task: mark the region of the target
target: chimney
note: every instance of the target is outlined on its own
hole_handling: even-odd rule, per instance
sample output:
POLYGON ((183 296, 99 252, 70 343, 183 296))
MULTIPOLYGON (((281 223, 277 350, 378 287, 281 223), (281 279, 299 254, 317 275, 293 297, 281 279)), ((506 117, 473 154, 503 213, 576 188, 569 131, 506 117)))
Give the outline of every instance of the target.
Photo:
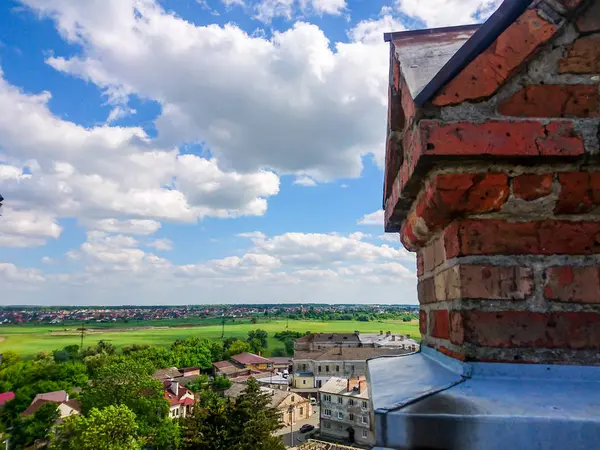
POLYGON ((175 381, 172 381, 170 385, 170 389, 171 391, 174 395, 178 395, 179 383, 175 381))
POLYGON ((354 334, 357 336, 359 336, 360 335, 360 331, 356 330, 355 332, 354 330, 354 334))
POLYGON ((391 331, 387 331, 386 333, 386 337, 387 335, 388 337, 391 335, 391 331))
POLYGON ((396 341, 396 336, 394 335, 392 335, 391 338, 392 341, 396 341))
POLYGON ((361 377, 360 381, 359 379, 359 393, 361 393, 361 394, 367 390, 368 389, 368 385, 367 381, 364 377, 361 377))
MULTIPOLYGON (((456 73, 440 84, 438 80, 422 89, 410 85, 415 72, 406 57, 417 40, 422 46, 441 35, 430 34, 403 38, 402 33, 386 35, 392 46, 391 59, 385 194, 385 231, 398 232, 405 248, 416 253, 422 344, 459 360, 466 361, 586 365, 600 365, 600 165, 598 156, 600 49, 599 1, 562 1, 563 5, 581 4, 576 17, 558 2, 536 2, 517 11, 517 2, 505 2, 501 9, 515 10, 504 32, 496 32, 494 44, 470 58, 459 52, 455 55, 456 73)), ((475 29, 442 30, 444 42, 461 44, 475 29)), ((490 21, 502 19, 498 13, 490 21)))
POLYGON ((387 232, 398 232, 405 248, 416 253, 421 341, 420 347, 412 340, 404 342, 420 351, 401 356, 369 359, 367 372, 377 448, 428 448, 494 450, 500 448, 530 448, 532 443, 545 450, 596 448, 600 417, 592 413, 600 402, 600 111, 600 0, 506 0, 484 24, 385 34, 385 40, 390 42, 389 100, 384 192, 384 225, 387 232), (403 382, 390 384, 394 374, 401 374, 403 382), (517 406, 520 414, 506 414, 517 406))
POLYGON ((380 331, 380 335, 383 335, 383 331, 381 329, 380 331))

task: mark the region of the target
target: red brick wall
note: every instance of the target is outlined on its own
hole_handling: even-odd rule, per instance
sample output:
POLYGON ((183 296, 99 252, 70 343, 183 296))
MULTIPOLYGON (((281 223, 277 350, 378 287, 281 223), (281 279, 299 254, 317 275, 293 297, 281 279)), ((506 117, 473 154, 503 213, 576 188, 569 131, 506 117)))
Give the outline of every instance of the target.
MULTIPOLYGON (((390 104, 390 108, 402 108, 403 114, 396 112, 396 151, 400 156, 386 168, 386 177, 393 180, 386 192, 386 226, 389 231, 399 231, 405 248, 417 252, 418 292, 421 306, 420 327, 424 344, 463 360, 600 365, 600 0, 563 0, 551 2, 535 2, 501 37, 437 94, 431 103, 416 111, 413 103, 406 98, 390 104)), ((391 84, 401 93, 403 74, 392 71, 391 84)))

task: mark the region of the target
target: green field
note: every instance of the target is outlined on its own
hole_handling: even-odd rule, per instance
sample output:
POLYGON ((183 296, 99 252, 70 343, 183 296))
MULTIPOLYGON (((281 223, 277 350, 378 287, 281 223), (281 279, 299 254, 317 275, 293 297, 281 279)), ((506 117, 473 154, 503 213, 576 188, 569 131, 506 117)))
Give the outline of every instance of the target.
MULTIPOLYGON (((169 320, 131 322, 126 324, 94 326, 86 324, 87 330, 83 346, 93 345, 102 339, 118 347, 135 344, 169 345, 176 340, 194 337, 200 337, 220 341, 221 333, 221 325, 215 325, 214 319, 207 319, 205 324, 200 320, 196 320, 193 324, 173 323, 169 326, 169 320)), ((70 345, 80 343, 80 335, 75 324, 65 325, 0 325, 0 336, 3 340, 0 344, 0 352, 11 350, 26 356, 35 354, 41 351, 52 351, 70 345)), ((396 334, 409 334, 413 337, 420 337, 417 321, 407 323, 398 320, 376 322, 340 321, 299 321, 289 320, 289 330, 304 332, 352 332, 357 330, 363 333, 385 331, 389 330, 396 334)), ((286 329, 286 320, 259 320, 258 324, 252 324, 247 321, 228 323, 225 327, 225 337, 234 337, 245 338, 250 330, 259 328, 269 332, 269 345, 267 353, 278 347, 283 347, 283 343, 273 338, 273 334, 286 329)))

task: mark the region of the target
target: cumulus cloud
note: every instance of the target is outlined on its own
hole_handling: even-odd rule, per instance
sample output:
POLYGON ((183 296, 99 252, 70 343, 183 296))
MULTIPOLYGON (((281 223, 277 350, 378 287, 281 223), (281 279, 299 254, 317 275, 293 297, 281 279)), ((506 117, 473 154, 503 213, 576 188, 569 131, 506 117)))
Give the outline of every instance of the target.
MULTIPOLYGON (((321 181, 342 177, 358 177, 362 171, 362 156, 373 155, 378 163, 382 162, 384 147, 381 125, 386 120, 388 48, 381 38, 382 32, 397 29, 399 25, 390 19, 361 22, 360 29, 349 33, 349 42, 330 42, 321 29, 309 23, 297 22, 288 31, 274 32, 271 37, 252 36, 233 24, 197 26, 163 10, 156 1, 112 0, 91 0, 85 3, 56 0, 22 0, 25 4, 52 18, 63 36, 81 48, 80 55, 54 55, 46 60, 54 68, 95 83, 116 101, 133 94, 159 101, 163 112, 156 122, 160 142, 171 144, 186 141, 203 143, 223 166, 243 173, 268 168, 284 173, 300 173, 321 181)), ((270 0, 261 3, 261 16, 288 15, 292 0, 270 0)), ((341 2, 312 2, 327 9, 341 2)))
MULTIPOLYGON (((264 170, 244 173, 222 170, 216 159, 207 159, 191 154, 183 154, 177 149, 157 146, 141 128, 105 126, 86 128, 54 116, 48 107, 50 93, 28 94, 9 84, 0 74, 0 137, 3 153, 0 157, 0 189, 16 211, 37 211, 35 215, 45 214, 41 227, 53 218, 62 217, 96 218, 101 221, 104 217, 128 216, 137 220, 166 220, 176 222, 194 222, 205 217, 234 217, 265 214, 267 206, 267 198, 279 192, 279 177, 272 172, 264 170)), ((24 218, 23 214, 34 214, 29 212, 21 212, 21 216, 11 219, 11 214, 7 214, 0 227, 16 227, 26 230, 31 218, 24 218)), ((56 224, 46 227, 54 238, 58 236, 60 227, 56 224)), ((100 229, 111 227, 110 223, 100 223, 100 229)), ((147 222, 132 222, 136 226, 147 222)), ((1 234, 11 230, 0 229, 1 234)))
POLYGON ((310 178, 311 177, 300 176, 299 178, 298 176, 294 182, 295 185, 298 185, 308 187, 312 187, 317 185, 317 184, 314 179, 310 178))
POLYGON ((79 222, 87 228, 91 230, 95 230, 113 233, 140 235, 149 235, 155 233, 161 227, 161 223, 153 220, 139 220, 134 219, 130 220, 120 220, 111 218, 109 219, 103 219, 95 220, 85 219, 79 222))
POLYGON ((396 7, 399 12, 423 21, 427 27, 438 27, 469 24, 481 22, 488 18, 501 4, 503 0, 429 0, 425 1, 419 0, 396 0, 396 7))
POLYGON ((310 8, 310 10, 317 14, 321 15, 325 14, 334 15, 339 15, 346 9, 347 5, 346 0, 300 0, 300 4, 301 8, 305 9, 310 8))
POLYGON ((55 216, 43 210, 36 211, 30 210, 16 210, 9 207, 3 208, 0 224, 0 247, 34 247, 43 245, 51 238, 57 239, 61 234, 62 228, 56 221, 55 216))
POLYGON ((110 112, 107 118, 106 122, 109 124, 116 121, 133 114, 136 114, 137 111, 134 109, 121 106, 115 106, 110 112))
POLYGON ((375 225, 383 227, 384 217, 384 210, 379 210, 372 213, 366 214, 358 220, 358 225, 375 225))
POLYGON ((164 238, 162 239, 158 239, 147 244, 148 247, 152 247, 159 251, 169 251, 173 249, 173 242, 168 239, 164 238))
POLYGON ((45 279, 41 273, 37 270, 18 267, 10 263, 0 263, 0 279, 8 283, 19 283, 27 284, 44 282, 45 279))

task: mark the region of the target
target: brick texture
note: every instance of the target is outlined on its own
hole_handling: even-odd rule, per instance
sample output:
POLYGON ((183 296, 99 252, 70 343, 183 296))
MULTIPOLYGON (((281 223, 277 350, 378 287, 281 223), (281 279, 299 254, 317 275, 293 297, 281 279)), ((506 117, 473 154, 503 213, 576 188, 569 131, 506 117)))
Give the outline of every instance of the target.
POLYGON ((595 349, 600 348, 600 314, 583 312, 550 313, 546 314, 521 311, 487 312, 477 311, 464 311, 463 316, 465 342, 480 346, 502 348, 536 348, 595 349))
POLYGON ((600 31, 600 2, 594 0, 591 4, 579 18, 576 23, 579 31, 583 33, 590 33, 600 31))
POLYGON ((534 85, 523 88, 499 106, 498 110, 500 114, 508 116, 527 117, 595 117, 599 115, 598 85, 534 85))
POLYGON ((600 267, 567 267, 553 267, 546 270, 546 283, 544 293, 546 298, 556 301, 574 303, 589 303, 600 304, 600 267))
POLYGON ((432 156, 504 156, 508 157, 533 156, 576 156, 584 154, 584 147, 582 139, 575 130, 572 123, 568 121, 553 121, 545 125, 541 122, 535 121, 503 121, 491 120, 483 123, 461 122, 448 124, 424 120, 420 122, 423 133, 423 140, 424 154, 432 156))
POLYGON ((420 332, 422 335, 426 335, 428 330, 427 325, 427 312, 423 310, 420 310, 419 315, 419 324, 420 332))
POLYGON ((588 212, 594 207, 600 204, 600 172, 569 172, 558 174, 558 180, 561 186, 561 190, 559 196, 554 212, 558 214, 576 214, 588 212))
POLYGON ((436 338, 449 339, 450 335, 450 331, 449 310, 434 310, 429 312, 430 324, 430 335, 436 338))
POLYGON ((600 73, 600 35, 592 35, 579 38, 571 46, 566 57, 559 62, 559 73, 588 74, 593 74, 600 73))
POLYGON ((477 100, 489 97, 495 93, 499 87, 503 85, 519 67, 556 33, 557 27, 542 18, 533 10, 527 10, 486 50, 473 61, 438 94, 433 101, 434 105, 442 106, 460 103, 469 100, 477 100))
POLYGON ((512 180, 513 186, 513 192, 515 197, 530 201, 550 195, 552 191, 553 174, 525 174, 516 177, 512 180))
POLYGON ((600 223, 592 221, 583 222, 551 220, 528 222, 512 222, 491 220, 467 220, 454 223, 444 231, 447 258, 470 255, 554 255, 591 255, 600 253, 600 223))

